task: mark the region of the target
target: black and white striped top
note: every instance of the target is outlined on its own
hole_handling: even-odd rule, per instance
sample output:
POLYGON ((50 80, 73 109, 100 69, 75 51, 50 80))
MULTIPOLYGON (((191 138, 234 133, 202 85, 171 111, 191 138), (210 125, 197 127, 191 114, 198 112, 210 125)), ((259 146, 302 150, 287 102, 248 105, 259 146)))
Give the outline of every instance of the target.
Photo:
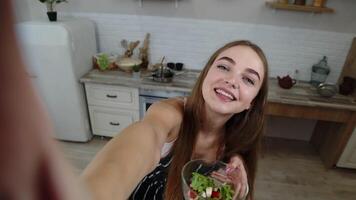
POLYGON ((129 198, 129 200, 163 200, 163 195, 164 193, 167 180, 168 171, 170 164, 172 160, 172 157, 169 153, 168 155, 162 158, 161 159, 157 167, 150 173, 143 178, 137 186, 129 198))

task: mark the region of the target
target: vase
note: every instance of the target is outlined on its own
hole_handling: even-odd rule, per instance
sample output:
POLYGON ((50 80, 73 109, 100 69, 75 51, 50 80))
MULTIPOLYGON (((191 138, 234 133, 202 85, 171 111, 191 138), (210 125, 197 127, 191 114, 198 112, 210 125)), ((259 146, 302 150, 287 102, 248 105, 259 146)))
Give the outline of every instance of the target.
POLYGON ((48 14, 47 15, 49 19, 49 21, 57 21, 57 12, 55 11, 50 11, 46 13, 48 14))
POLYGON ((306 1, 307 0, 295 0, 294 4, 297 5, 305 5, 306 1))
POLYGON ((132 77, 135 79, 140 79, 141 75, 141 72, 140 71, 136 72, 133 71, 132 73, 132 77))

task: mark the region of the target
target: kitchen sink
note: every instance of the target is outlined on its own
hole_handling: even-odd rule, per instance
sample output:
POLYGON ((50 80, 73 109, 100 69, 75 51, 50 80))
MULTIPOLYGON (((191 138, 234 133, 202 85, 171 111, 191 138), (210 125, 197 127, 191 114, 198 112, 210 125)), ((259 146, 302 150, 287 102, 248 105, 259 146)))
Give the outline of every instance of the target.
POLYGON ((187 71, 175 72, 176 73, 172 81, 173 82, 165 83, 157 82, 153 80, 151 76, 144 76, 141 81, 141 83, 146 84, 156 85, 165 86, 191 88, 193 87, 196 81, 199 76, 199 71, 189 70, 185 70, 187 71))

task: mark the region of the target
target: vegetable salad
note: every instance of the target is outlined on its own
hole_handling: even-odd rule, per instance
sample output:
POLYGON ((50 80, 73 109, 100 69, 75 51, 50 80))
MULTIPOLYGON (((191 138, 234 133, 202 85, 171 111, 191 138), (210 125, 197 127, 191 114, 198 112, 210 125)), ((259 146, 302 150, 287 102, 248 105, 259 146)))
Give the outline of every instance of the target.
POLYGON ((202 174, 193 171, 192 175, 189 193, 188 195, 190 199, 191 200, 232 200, 233 194, 234 196, 234 191, 230 185, 225 183, 221 184, 216 184, 216 182, 211 177, 202 175, 202 174))

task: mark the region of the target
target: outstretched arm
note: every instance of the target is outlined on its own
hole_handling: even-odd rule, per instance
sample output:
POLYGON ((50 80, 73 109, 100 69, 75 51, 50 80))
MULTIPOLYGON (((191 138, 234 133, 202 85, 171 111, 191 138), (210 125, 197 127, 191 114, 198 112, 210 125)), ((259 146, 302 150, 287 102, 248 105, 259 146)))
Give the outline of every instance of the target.
POLYGON ((0 132, 2 136, 0 142, 0 199, 36 199, 41 200, 48 199, 67 200, 88 199, 83 191, 70 171, 63 157, 58 150, 55 140, 52 139, 52 127, 38 96, 33 87, 30 78, 26 72, 26 66, 22 61, 15 34, 14 27, 14 20, 10 0, 0 0, 0 58, 1 62, 0 71, 0 89, 1 93, 0 98, 0 132))
POLYGON ((160 157, 160 152, 170 133, 180 125, 180 115, 176 108, 167 101, 156 103, 151 106, 143 120, 132 125, 123 130, 119 135, 111 140, 97 155, 84 172, 82 176, 93 195, 94 199, 98 199, 102 200, 109 199, 127 199, 136 186, 143 177, 155 168, 159 161, 160 157))

